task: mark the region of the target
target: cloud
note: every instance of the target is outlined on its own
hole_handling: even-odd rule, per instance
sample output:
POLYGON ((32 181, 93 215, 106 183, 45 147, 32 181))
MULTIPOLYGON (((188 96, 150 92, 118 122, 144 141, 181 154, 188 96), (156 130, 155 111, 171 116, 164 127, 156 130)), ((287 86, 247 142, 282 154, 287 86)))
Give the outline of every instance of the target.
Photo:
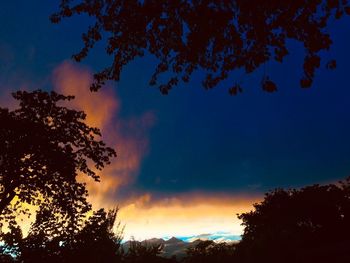
POLYGON ((237 213, 241 213, 249 211, 253 208, 253 203, 259 201, 262 197, 258 195, 254 196, 236 195, 221 195, 205 193, 188 193, 176 196, 153 199, 151 194, 145 194, 128 202, 123 204, 120 210, 119 215, 120 220, 126 225, 124 235, 125 241, 131 237, 140 240, 156 237, 161 238, 172 236, 196 236, 202 233, 224 233, 237 236, 242 234, 243 228, 240 221, 237 217, 237 213))
POLYGON ((117 151, 117 158, 101 172, 97 172, 101 175, 101 182, 97 183, 85 178, 83 180, 87 182, 90 199, 94 206, 98 207, 102 206, 106 208, 118 205, 118 200, 115 200, 116 193, 121 186, 134 182, 139 171, 142 160, 148 150, 148 132, 156 120, 153 112, 146 112, 140 116, 126 119, 121 118, 120 114, 121 102, 113 88, 109 86, 105 87, 98 92, 90 93, 89 88, 92 81, 92 74, 88 69, 77 66, 69 62, 64 62, 54 70, 53 79, 54 89, 58 92, 67 95, 73 95, 77 98, 70 102, 68 106, 84 111, 87 115, 87 123, 91 126, 97 127, 101 129, 103 140, 117 151))
MULTIPOLYGON (((56 91, 68 95, 75 95, 76 99, 70 102, 68 106, 84 111, 87 115, 87 124, 101 129, 104 141, 110 146, 116 149, 118 156, 112 163, 100 172, 101 180, 100 184, 88 179, 84 176, 80 176, 80 180, 87 182, 89 198, 95 209, 99 207, 109 208, 119 205, 120 209, 118 218, 126 226, 124 234, 125 240, 133 236, 137 239, 172 236, 195 236, 202 233, 225 233, 229 235, 240 235, 243 228, 235 214, 252 210, 252 204, 261 199, 261 196, 247 196, 240 194, 229 195, 225 194, 195 192, 172 195, 161 195, 154 193, 140 193, 132 187, 137 178, 143 159, 148 152, 149 144, 148 134, 157 119, 151 110, 140 115, 126 118, 121 116, 120 112, 122 104, 115 90, 110 86, 105 87, 97 93, 92 93, 88 90, 92 80, 92 75, 89 69, 67 62, 62 62, 54 71, 52 77, 53 86, 56 91), (121 189, 130 189, 129 195, 119 193, 121 189), (116 200, 117 195, 120 199, 116 200)), ((6 102, 8 97, 0 97, 6 102)))

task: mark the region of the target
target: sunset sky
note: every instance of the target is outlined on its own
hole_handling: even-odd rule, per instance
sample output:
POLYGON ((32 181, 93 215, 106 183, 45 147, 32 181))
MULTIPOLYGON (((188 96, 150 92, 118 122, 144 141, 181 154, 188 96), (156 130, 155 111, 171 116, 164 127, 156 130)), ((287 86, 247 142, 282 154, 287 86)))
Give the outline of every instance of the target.
MULTIPOLYGON (((267 64, 266 69, 279 86, 279 92, 272 94, 264 93, 259 86, 262 74, 261 70, 252 75, 242 75, 244 93, 234 97, 229 96, 225 84, 207 92, 201 86, 202 72, 197 72, 189 84, 177 86, 166 96, 147 84, 157 62, 150 56, 135 61, 126 67, 119 83, 111 82, 98 93, 89 93, 89 88, 93 72, 110 62, 101 45, 97 47, 83 63, 76 64, 69 58, 82 47, 81 33, 85 32, 89 19, 85 17, 74 17, 56 25, 50 24, 49 17, 57 8, 58 1, 21 1, 0 1, 0 106, 13 106, 9 93, 21 89, 32 90, 36 89, 53 90, 68 95, 76 95, 76 99, 69 105, 88 114, 87 122, 102 129, 103 139, 116 149, 118 156, 101 174, 102 183, 98 184, 88 181, 90 199, 95 207, 120 207, 119 219, 125 227, 125 239, 133 236, 137 239, 174 236, 189 237, 204 234, 240 235, 242 228, 235 214, 250 210, 253 203, 261 200, 265 192, 276 187, 299 187, 310 184, 335 182, 350 175, 350 96, 349 73, 350 49, 349 18, 334 22, 331 30, 334 41, 331 51, 322 55, 326 59, 337 58, 337 70, 331 71, 322 68, 317 71, 314 85, 309 89, 300 89, 299 82, 302 72, 303 49, 296 43, 289 43, 294 55, 288 57, 283 65, 267 64)), ((232 77, 241 77, 241 73, 235 73, 232 77)))

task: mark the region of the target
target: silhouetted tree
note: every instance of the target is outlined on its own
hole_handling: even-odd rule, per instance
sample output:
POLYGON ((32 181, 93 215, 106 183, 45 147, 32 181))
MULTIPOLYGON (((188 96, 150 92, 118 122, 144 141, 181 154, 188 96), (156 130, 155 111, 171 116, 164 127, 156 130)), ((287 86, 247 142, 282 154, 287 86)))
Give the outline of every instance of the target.
POLYGON ((113 228, 116 222, 117 209, 111 210, 107 213, 103 208, 97 211, 87 219, 80 218, 78 225, 74 227, 75 231, 71 232, 70 223, 62 222, 49 208, 42 208, 37 213, 36 220, 31 227, 28 236, 23 238, 21 230, 17 225, 11 225, 10 231, 3 235, 2 239, 4 243, 2 246, 3 256, 11 255, 16 262, 33 263, 42 263, 46 262, 61 263, 86 262, 88 263, 121 262, 120 246, 121 242, 121 237, 120 233, 114 233, 113 228))
MULTIPOLYGON (((315 71, 320 65, 321 60, 320 55, 321 51, 328 50, 332 43, 328 28, 330 21, 341 18, 345 14, 350 14, 350 8, 347 0, 286 0, 282 1, 272 0, 260 1, 230 0, 147 0, 143 1, 135 0, 61 0, 59 11, 51 16, 51 22, 58 23, 62 18, 85 14, 93 18, 93 22, 82 36, 84 47, 72 57, 77 61, 84 59, 97 42, 106 38, 106 53, 112 57, 113 63, 94 75, 95 80, 90 89, 97 91, 106 80, 119 80, 122 68, 137 57, 142 57, 147 52, 155 56, 159 62, 150 81, 150 85, 157 85, 163 94, 167 94, 171 88, 181 81, 188 82, 193 72, 200 68, 207 73, 203 83, 206 89, 214 88, 219 82, 226 79, 233 70, 242 69, 247 73, 251 73, 265 63, 271 61, 281 62, 290 51, 287 45, 287 40, 293 40, 302 44, 305 50, 304 65, 304 75, 299 82, 302 87, 311 87, 315 71), (165 72, 171 73, 164 83, 159 83, 158 76, 165 72)), ((274 92, 278 87, 266 74, 262 79, 262 89, 268 92, 274 92)), ((233 95, 242 91, 240 84, 236 82, 228 91, 233 95)), ((332 69, 336 67, 336 61, 330 61, 326 67, 332 69)))
POLYGON ((160 257, 160 255, 164 246, 163 244, 149 244, 145 243, 143 244, 140 242, 133 240, 129 242, 126 253, 123 250, 123 262, 128 263, 134 263, 153 262, 155 263, 168 262, 168 260, 164 258, 160 257))
POLYGON ((120 262, 121 259, 120 248, 122 238, 120 233, 115 234, 113 231, 113 227, 120 228, 116 224, 117 209, 111 210, 107 213, 102 208, 93 214, 89 219, 81 231, 80 231, 63 246, 68 252, 69 255, 64 257, 68 259, 68 262, 89 262, 93 263, 98 262, 103 263, 116 262, 120 262))
POLYGON ((12 220, 9 221, 7 233, 0 232, 0 262, 15 262, 15 260, 14 256, 18 255, 20 252, 21 243, 23 238, 22 232, 16 221, 12 219, 12 220))
POLYGON ((184 262, 189 263, 195 263, 199 262, 204 263, 208 263, 223 262, 221 263, 230 262, 235 262, 235 244, 229 244, 224 242, 218 243, 213 242, 215 241, 209 240, 200 241, 195 245, 190 247, 186 250, 187 255, 184 260, 184 262))
POLYGON ((350 178, 338 185, 332 184, 322 186, 318 185, 309 186, 298 190, 295 189, 289 190, 278 189, 266 194, 265 199, 260 203, 254 205, 254 210, 250 212, 239 215, 242 220, 245 227, 241 242, 237 245, 237 251, 241 262, 256 262, 257 260, 267 262, 350 262, 350 254, 348 249, 350 245, 350 178))
POLYGON ((2 254, 2 252, 0 252, 0 262, 5 263, 14 263, 15 261, 10 255, 6 254, 2 254))
POLYGON ((98 182, 100 177, 95 173, 94 169, 100 170, 109 162, 111 157, 115 156, 115 151, 106 146, 104 142, 98 139, 101 134, 99 129, 90 127, 84 122, 86 116, 84 112, 78 111, 62 106, 62 103, 73 99, 73 97, 38 90, 33 92, 20 91, 13 93, 13 97, 19 101, 19 108, 12 111, 0 107, 0 216, 6 219, 8 215, 15 211, 27 212, 19 207, 24 203, 38 206, 51 205, 53 212, 66 216, 62 219, 73 221, 79 218, 78 214, 83 214, 89 210, 90 206, 86 200, 87 192, 84 184, 77 181, 78 172, 91 177, 98 182))
MULTIPOLYGON (((61 222, 59 216, 52 207, 42 206, 36 214, 36 219, 30 228, 27 237, 23 237, 21 234, 16 243, 8 243, 4 237, 4 241, 7 248, 15 258, 17 262, 23 262, 30 263, 39 262, 37 263, 46 262, 50 262, 55 263, 64 262, 62 252, 62 240, 70 234, 72 235, 75 231, 68 231, 68 227, 64 228, 66 222, 62 220, 61 222)), ((3 235, 13 236, 12 230, 3 235)), ((16 230, 22 232, 21 230, 17 225, 16 230)))

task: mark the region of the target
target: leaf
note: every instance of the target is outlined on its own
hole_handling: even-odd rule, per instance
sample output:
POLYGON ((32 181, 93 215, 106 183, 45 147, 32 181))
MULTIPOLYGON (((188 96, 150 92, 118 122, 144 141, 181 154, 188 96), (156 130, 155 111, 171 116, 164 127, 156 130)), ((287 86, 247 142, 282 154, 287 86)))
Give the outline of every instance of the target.
POLYGON ((277 91, 277 87, 275 83, 269 79, 267 78, 262 81, 262 88, 264 91, 272 93, 272 92, 276 92, 277 91))

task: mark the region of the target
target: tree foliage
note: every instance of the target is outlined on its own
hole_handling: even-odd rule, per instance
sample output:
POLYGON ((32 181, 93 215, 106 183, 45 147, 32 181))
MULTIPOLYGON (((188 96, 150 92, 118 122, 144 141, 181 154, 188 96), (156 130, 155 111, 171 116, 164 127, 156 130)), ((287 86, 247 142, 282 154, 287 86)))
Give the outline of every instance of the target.
POLYGON ((62 222, 47 208, 43 208, 37 213, 36 220, 32 225, 27 237, 23 237, 20 228, 15 224, 10 227, 10 231, 2 235, 2 239, 4 243, 2 247, 3 256, 12 255, 15 262, 36 263, 44 262, 61 263, 83 262, 92 263, 101 262, 99 263, 120 262, 120 251, 121 237, 120 233, 114 233, 112 228, 117 227, 116 222, 117 208, 107 212, 103 209, 96 211, 87 219, 81 217, 75 228, 76 231, 71 232, 69 228, 62 228, 62 222), (53 232, 53 228, 58 228, 58 231, 53 232))
POLYGON ((235 250, 236 244, 232 243, 232 244, 225 243, 223 242, 219 243, 215 243, 215 242, 211 240, 207 240, 203 241, 199 240, 197 244, 189 247, 186 251, 187 255, 184 260, 185 263, 194 263, 198 262, 205 263, 211 263, 220 262, 224 263, 235 262, 235 250))
POLYGON ((179 259, 162 257, 162 251, 166 244, 158 244, 133 241, 128 242, 128 246, 121 244, 121 235, 115 234, 112 230, 116 220, 117 210, 106 212, 102 209, 95 212, 88 219, 81 217, 71 224, 61 220, 60 215, 52 212, 52 207, 42 207, 37 214, 36 220, 32 225, 27 237, 23 237, 22 232, 15 221, 10 221, 9 232, 1 234, 0 253, 1 262, 92 262, 123 262, 127 263, 150 262, 178 262, 191 263, 238 262, 242 263, 263 262, 284 262, 288 263, 325 262, 345 263, 350 261, 349 247, 350 243, 350 178, 338 184, 308 186, 298 190, 294 189, 287 190, 279 189, 267 193, 263 201, 254 205, 253 211, 238 215, 243 222, 244 230, 241 241, 237 243, 216 243, 212 241, 196 241, 188 245, 186 258, 179 259), (15 259, 8 256, 16 255, 15 259))
POLYGON ((107 212, 103 209, 96 211, 88 218, 81 217, 75 224, 73 233, 69 225, 65 225, 57 214, 53 214, 50 208, 45 207, 39 210, 36 216, 36 220, 31 226, 28 236, 23 237, 21 229, 14 220, 8 232, 1 235, 0 252, 0 258, 5 260, 0 262, 47 263, 48 262, 57 263, 73 263, 77 262, 96 263, 108 263, 112 262, 129 263, 173 263, 178 262, 174 259, 169 259, 160 256, 163 246, 159 244, 147 244, 135 241, 130 241, 126 250, 121 243, 123 230, 120 226, 120 223, 116 223, 117 213, 117 209, 110 210, 107 212))
POLYGON ((99 181, 99 177, 95 171, 101 169, 110 162, 110 158, 115 156, 115 151, 105 145, 103 141, 99 139, 101 135, 99 129, 90 127, 84 122, 86 116, 83 112, 70 109, 62 105, 74 97, 66 96, 52 92, 50 93, 38 90, 33 92, 20 91, 13 93, 13 97, 19 101, 19 108, 12 111, 0 107, 0 214, 3 218, 20 208, 24 203, 36 206, 50 205, 53 213, 59 213, 64 214, 72 220, 77 220, 78 214, 82 214, 89 210, 90 206, 86 200, 87 192, 85 185, 77 180, 78 173, 92 177, 95 181, 99 181))
POLYGON ((128 263, 139 263, 148 262, 157 263, 174 262, 169 259, 164 258, 160 256, 165 245, 161 244, 151 244, 143 243, 133 240, 128 243, 127 251, 123 250, 123 262, 128 263))
POLYGON ((322 186, 318 185, 309 186, 298 190, 294 189, 288 190, 278 189, 266 194, 264 200, 260 203, 255 204, 253 211, 239 215, 239 218, 243 220, 244 230, 242 240, 238 245, 238 253, 242 262, 256 262, 256 260, 274 262, 349 262, 350 256, 348 252, 348 248, 350 244, 350 178, 338 185, 332 184, 322 186))
MULTIPOLYGON (((98 90, 106 80, 119 80, 123 67, 136 58, 144 56, 147 52, 155 56, 159 62, 150 80, 150 84, 158 86, 162 93, 166 94, 181 81, 188 82, 193 72, 199 68, 207 73, 202 85, 207 89, 213 88, 228 77, 230 72, 241 69, 248 73, 254 72, 262 65, 271 61, 281 62, 290 51, 287 44, 288 40, 293 40, 302 44, 305 50, 303 69, 304 73, 300 81, 301 87, 311 87, 315 71, 321 64, 320 52, 330 48, 332 41, 329 31, 329 25, 332 20, 341 18, 344 14, 350 14, 350 7, 347 0, 287 0, 283 1, 273 0, 256 0, 252 1, 238 0, 231 1, 203 0, 143 0, 61 0, 59 10, 51 16, 51 22, 58 23, 63 18, 84 14, 93 18, 93 22, 82 36, 84 47, 72 57, 78 62, 85 58, 96 43, 105 38, 105 52, 112 57, 112 64, 95 74, 91 90, 98 90), (159 81, 159 76, 165 72, 169 73, 164 82, 159 81)), ((267 76, 263 76, 262 89, 268 92, 275 92, 278 86, 267 76)), ((242 91, 240 84, 236 82, 229 90, 230 94, 234 95, 242 91)), ((336 66, 335 61, 330 61, 326 67, 332 69, 336 66)))

